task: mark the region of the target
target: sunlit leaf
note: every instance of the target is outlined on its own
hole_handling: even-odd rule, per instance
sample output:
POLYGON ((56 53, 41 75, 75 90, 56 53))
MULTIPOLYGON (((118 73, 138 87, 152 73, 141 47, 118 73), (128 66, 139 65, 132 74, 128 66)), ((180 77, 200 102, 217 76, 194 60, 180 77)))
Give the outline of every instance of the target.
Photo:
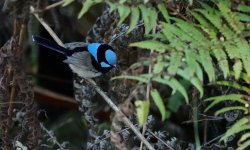
POLYGON ((157 89, 152 89, 150 93, 154 102, 158 108, 160 112, 162 117, 162 122, 167 116, 167 111, 166 111, 164 103, 162 98, 161 97, 161 96, 157 89))
POLYGON ((242 70, 242 66, 243 68, 241 60, 237 59, 236 58, 234 65, 233 64, 234 76, 237 81, 240 77, 241 72, 242 70))
POLYGON ((243 134, 240 139, 239 141, 242 142, 248 139, 249 137, 250 139, 250 132, 243 134))
POLYGON ((180 92, 185 99, 185 100, 187 104, 189 100, 188 97, 186 90, 180 82, 174 78, 164 77, 165 78, 158 77, 154 77, 153 80, 154 81, 159 83, 169 85, 167 86, 171 87, 175 92, 176 90, 180 92))
POLYGON ((156 26, 157 20, 157 13, 155 9, 153 8, 148 8, 144 5, 140 4, 142 5, 139 5, 140 11, 141 9, 141 14, 144 22, 145 30, 145 34, 147 34, 156 26))
POLYGON ((239 120, 235 123, 234 124, 234 125, 229 128, 226 132, 224 136, 223 135, 221 139, 220 140, 220 141, 224 141, 226 144, 226 142, 229 136, 230 137, 232 135, 238 134, 237 133, 242 131, 246 129, 250 129, 250 125, 248 124, 249 120, 249 119, 245 117, 246 118, 243 118, 239 120))
POLYGON ((126 18, 127 18, 131 11, 130 7, 124 5, 120 5, 117 7, 119 14, 120 18, 118 24, 118 26, 122 24, 120 23, 123 23, 126 18))
POLYGON ((164 18, 169 24, 170 22, 170 18, 167 10, 165 5, 162 3, 158 4, 157 6, 164 18))
POLYGON ((102 2, 102 0, 85 0, 87 1, 83 2, 82 8, 78 15, 78 19, 80 19, 90 8, 91 7, 94 5, 102 2))
POLYGON ((212 101, 212 102, 205 110, 205 112, 216 105, 217 104, 221 103, 219 102, 230 101, 228 100, 232 101, 236 101, 243 104, 244 106, 248 105, 248 102, 242 98, 245 96, 238 94, 227 94, 229 95, 224 95, 212 97, 206 99, 203 101, 212 101))
POLYGON ((159 62, 158 62, 154 65, 153 69, 153 73, 156 74, 157 74, 161 73, 166 65, 167 64, 161 61, 159 62))
POLYGON ((211 86, 211 84, 220 85, 232 87, 239 90, 246 92, 246 93, 250 93, 250 88, 249 88, 245 86, 243 86, 235 82, 227 81, 217 81, 210 84, 211 86))
POLYGON ((137 25, 140 15, 139 8, 137 7, 131 7, 131 12, 130 23, 129 28, 127 32, 128 33, 130 33, 137 25))
POLYGON ((192 84, 193 85, 197 88, 200 93, 200 98, 202 97, 204 93, 203 86, 202 82, 196 77, 191 77, 190 78, 189 73, 187 68, 183 70, 181 69, 179 69, 177 73, 179 75, 188 81, 190 81, 192 84))
POLYGON ((250 140, 247 140, 247 141, 239 145, 236 150, 245 150, 250 147, 250 140))
POLYGON ((148 100, 136 100, 135 103, 136 108, 136 112, 139 124, 142 126, 146 121, 149 113, 149 105, 150 107, 149 103, 150 104, 148 100))
POLYGON ((151 50, 155 50, 154 51, 162 53, 165 52, 165 51, 168 47, 168 45, 162 43, 162 42, 154 40, 151 40, 147 41, 137 42, 129 44, 129 46, 137 47, 151 50))
POLYGON ((217 116, 223 113, 230 111, 238 110, 242 110, 244 113, 245 114, 249 113, 248 112, 248 108, 241 106, 233 106, 229 107, 225 107, 220 109, 215 112, 216 117, 217 116))

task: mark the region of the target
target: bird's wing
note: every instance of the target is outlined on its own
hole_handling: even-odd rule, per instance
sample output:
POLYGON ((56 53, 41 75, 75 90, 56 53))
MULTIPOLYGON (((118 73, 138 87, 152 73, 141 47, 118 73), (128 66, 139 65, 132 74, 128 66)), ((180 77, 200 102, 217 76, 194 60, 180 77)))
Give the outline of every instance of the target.
POLYGON ((91 56, 89 52, 85 51, 81 52, 77 52, 73 54, 70 56, 68 56, 66 60, 63 61, 68 64, 70 64, 69 65, 73 72, 78 74, 80 76, 86 78, 90 78, 98 76, 100 76, 102 73, 97 70, 96 69, 92 64, 91 56))

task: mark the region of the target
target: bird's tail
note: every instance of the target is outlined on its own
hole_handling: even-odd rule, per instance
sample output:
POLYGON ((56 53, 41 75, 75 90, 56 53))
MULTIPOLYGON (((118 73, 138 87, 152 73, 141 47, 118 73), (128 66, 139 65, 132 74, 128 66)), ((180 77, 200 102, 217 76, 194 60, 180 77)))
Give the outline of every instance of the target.
POLYGON ((32 38, 33 42, 37 42, 36 43, 45 47, 53 50, 63 54, 66 55, 67 55, 67 51, 68 51, 67 49, 61 46, 46 39, 38 36, 32 35, 32 38))

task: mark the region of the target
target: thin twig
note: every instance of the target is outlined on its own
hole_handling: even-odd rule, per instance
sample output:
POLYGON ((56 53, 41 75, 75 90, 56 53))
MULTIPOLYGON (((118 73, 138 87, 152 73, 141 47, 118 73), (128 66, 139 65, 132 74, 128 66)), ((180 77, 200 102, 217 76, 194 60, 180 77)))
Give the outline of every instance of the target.
POLYGON ((170 149, 173 150, 175 150, 165 142, 160 138, 153 133, 154 132, 148 131, 146 132, 148 132, 156 138, 166 146, 170 149))
MULTIPOLYGON (((146 100, 149 101, 150 94, 150 90, 152 86, 151 82, 152 78, 150 75, 148 79, 147 89, 145 90, 147 90, 146 93, 146 100)), ((145 133, 147 128, 146 123, 144 123, 142 131, 142 132, 143 137, 145 133)), ((148 74, 151 74, 152 72, 152 66, 153 68, 152 63, 150 63, 149 66, 148 70, 148 74)), ((152 31, 153 34, 157 33, 156 32, 156 27, 154 27, 152 31)), ((141 142, 140 146, 140 150, 144 149, 143 148, 143 143, 141 142)), ((152 55, 153 51, 152 49, 150 52, 150 55, 152 55)))
POLYGON ((44 8, 39 10, 35 10, 34 13, 38 13, 49 10, 56 7, 61 5, 64 4, 64 0, 60 0, 62 1, 59 1, 47 6, 44 8))
POLYGON ((42 130, 46 132, 46 133, 53 141, 60 149, 61 150, 65 150, 65 148, 59 143, 54 135, 52 135, 50 131, 45 127, 44 126, 41 122, 40 125, 40 126, 42 130))
MULTIPOLYGON (((91 79, 86 79, 95 89, 103 98, 115 112, 121 114, 122 117, 123 115, 122 119, 127 126, 135 133, 142 142, 146 145, 149 150, 155 150, 151 145, 138 130, 132 123, 121 111, 112 101, 105 93, 106 92, 102 91, 100 87, 91 79)), ((47 24, 43 19, 39 18, 39 16, 35 13, 33 13, 35 16, 44 27, 59 45, 64 47, 63 43, 62 42, 55 33, 47 24)), ((30 7, 31 12, 35 12, 33 6, 30 7)))
POLYGON ((44 18, 40 18, 36 12, 35 14, 35 10, 33 6, 30 6, 30 10, 31 12, 43 26, 49 33, 56 42, 58 45, 63 46, 65 45, 63 43, 56 34, 50 27, 43 19, 44 18))
POLYGON ((202 148, 207 145, 208 145, 222 137, 225 133, 222 134, 218 136, 206 143, 201 146, 200 148, 202 148))

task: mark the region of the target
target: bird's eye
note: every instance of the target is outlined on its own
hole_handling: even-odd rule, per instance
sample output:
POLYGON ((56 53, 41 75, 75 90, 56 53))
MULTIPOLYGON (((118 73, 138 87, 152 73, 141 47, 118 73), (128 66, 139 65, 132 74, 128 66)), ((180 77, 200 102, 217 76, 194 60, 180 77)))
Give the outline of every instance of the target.
POLYGON ((100 63, 101 67, 107 68, 112 66, 104 62, 102 62, 100 63))

